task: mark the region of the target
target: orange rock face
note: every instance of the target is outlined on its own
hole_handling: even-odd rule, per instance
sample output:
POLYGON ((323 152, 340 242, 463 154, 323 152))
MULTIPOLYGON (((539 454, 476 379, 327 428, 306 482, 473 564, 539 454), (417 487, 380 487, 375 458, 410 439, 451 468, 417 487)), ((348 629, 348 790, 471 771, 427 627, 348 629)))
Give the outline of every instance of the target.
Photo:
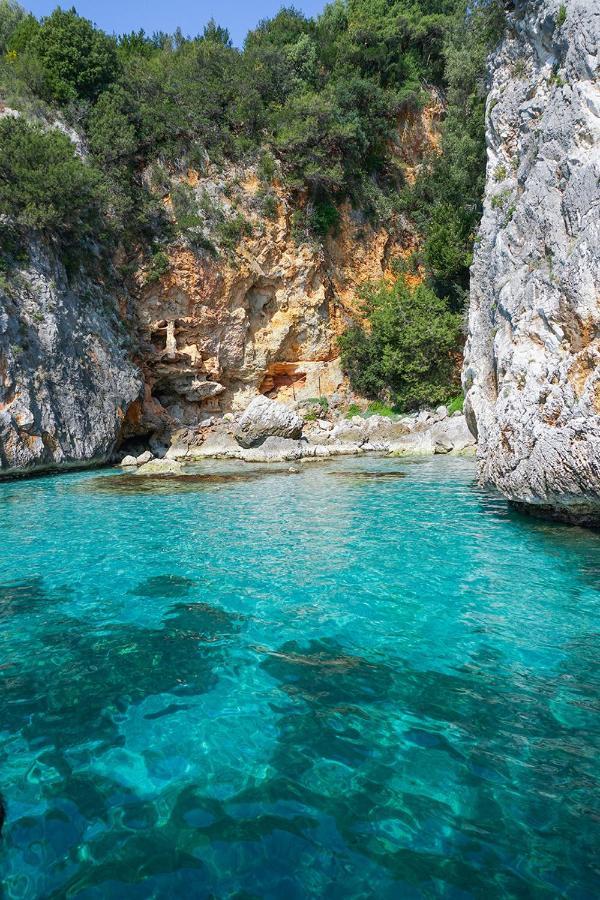
MULTIPOLYGON (((206 412, 242 409, 259 392, 280 400, 305 399, 348 389, 340 366, 337 339, 353 319, 361 316, 360 285, 391 276, 392 260, 406 256, 414 247, 415 239, 408 224, 397 220, 374 227, 361 212, 342 205, 338 229, 321 243, 295 233, 292 204, 277 178, 267 185, 260 181, 256 171, 232 166, 224 171, 209 166, 202 174, 190 169, 182 180, 193 193, 201 210, 216 210, 220 223, 242 216, 252 233, 243 235, 233 249, 220 243, 218 227, 208 213, 198 241, 189 235, 168 247, 170 271, 148 285, 141 260, 135 304, 141 346, 140 361, 148 388, 146 402, 157 400, 173 419, 191 424, 206 412), (271 197, 270 219, 261 204, 266 191, 271 197), (205 248, 215 245, 216 254, 205 248)), ((437 102, 420 116, 411 115, 400 125, 398 151, 409 176, 424 153, 436 145, 436 125, 439 114, 437 102)), ((168 197, 165 208, 173 210, 168 197)))

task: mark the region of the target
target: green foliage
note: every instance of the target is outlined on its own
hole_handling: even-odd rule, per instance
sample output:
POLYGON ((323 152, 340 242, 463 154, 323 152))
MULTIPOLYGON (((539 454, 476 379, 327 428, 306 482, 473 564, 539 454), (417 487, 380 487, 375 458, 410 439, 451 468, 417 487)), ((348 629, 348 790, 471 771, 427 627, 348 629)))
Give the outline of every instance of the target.
POLYGON ((309 398, 303 402, 303 405, 307 407, 306 411, 303 414, 305 421, 315 421, 328 413, 329 409, 329 403, 328 398, 324 396, 309 398))
POLYGON ((293 235, 298 242, 320 240, 336 229, 342 203, 349 201, 372 219, 392 226, 399 213, 408 213, 422 235, 418 266, 426 272, 428 286, 456 312, 468 289, 468 270, 485 177, 484 124, 486 58, 498 37, 503 19, 503 0, 334 0, 314 19, 287 7, 249 33, 242 51, 232 46, 228 31, 213 21, 196 37, 159 33, 149 37, 142 29, 112 39, 74 11, 57 10, 39 21, 26 13, 12 0, 0 0, 0 47, 10 50, 0 60, 0 92, 16 107, 50 120, 57 115, 42 104, 60 105, 60 115, 84 134, 94 162, 85 172, 102 174, 102 186, 116 232, 132 241, 164 239, 175 231, 215 253, 204 234, 210 226, 220 246, 231 250, 250 227, 240 215, 226 217, 221 209, 210 208, 166 174, 230 160, 247 164, 258 158, 257 173, 262 185, 257 198, 265 218, 276 218, 279 201, 272 182, 281 180, 291 202, 293 235), (397 151, 398 121, 423 103, 433 85, 447 98, 441 152, 425 160, 415 187, 405 185, 397 151), (177 227, 168 223, 161 199, 171 192, 177 227), (150 191, 142 174, 151 168, 150 191))
POLYGON ((199 207, 193 189, 187 184, 181 182, 173 185, 171 192, 171 200, 176 221, 180 232, 184 232, 190 229, 196 228, 202 225, 203 221, 199 214, 199 207))
POLYGON ((495 169, 493 178, 496 182, 500 182, 504 180, 507 176, 507 170, 505 166, 501 164, 495 169))
POLYGON ((236 215, 222 220, 217 226, 217 234, 219 242, 226 249, 233 250, 237 245, 243 236, 248 236, 252 234, 252 228, 250 223, 240 213, 236 215))
POLYGON ((16 30, 27 14, 24 10, 15 0, 0 0, 0 54, 6 53, 9 48, 9 43, 16 30))
POLYGON ((0 121, 0 213, 16 226, 38 229, 56 235, 65 243, 80 243, 89 237, 101 235, 106 202, 106 190, 101 174, 78 157, 70 140, 58 130, 44 130, 21 119, 6 118, 0 121))
POLYGON ((274 191, 262 189, 257 192, 257 197, 260 203, 262 214, 267 218, 272 220, 276 219, 278 210, 278 199, 277 195, 274 191))
POLYGON ((77 15, 74 9, 67 11, 57 8, 50 16, 42 20, 40 27, 34 31, 24 49, 40 61, 45 77, 45 93, 47 98, 63 103, 81 100, 93 100, 116 78, 118 67, 116 41, 94 27, 90 21, 77 15))
POLYGON ((526 63, 524 59, 517 59, 512 66, 512 74, 514 78, 521 79, 525 77, 527 73, 527 67, 526 63))
POLYGON ((467 225, 459 210, 449 204, 439 203, 434 206, 429 220, 427 233, 424 244, 423 255, 427 270, 435 282, 446 284, 460 280, 465 269, 469 268, 472 258, 470 247, 469 235, 466 231, 467 225))
POLYGON ((257 173, 260 180, 266 184, 270 184, 275 176, 276 170, 276 166, 274 158, 270 153, 265 151, 261 154, 257 168, 257 173))
POLYGON ((370 403, 367 409, 367 415, 379 415, 390 418, 397 414, 398 410, 383 402, 379 401, 375 401, 370 403))
MULTIPOLYGON (((34 38, 36 38, 40 30, 40 25, 37 19, 31 14, 27 15, 19 16, 15 22, 14 14, 12 17, 5 13, 6 17, 3 23, 3 31, 5 28, 7 33, 6 42, 6 48, 8 52, 17 56, 27 50, 34 38)), ((11 8, 7 3, 2 10, 4 12, 11 8)))
POLYGON ((449 401, 447 407, 448 411, 448 415, 452 415, 456 412, 462 412, 464 403, 464 397, 461 393, 449 401))
POLYGON ((337 209, 331 200, 327 199, 319 199, 314 205, 310 215, 310 225, 313 231, 324 238, 331 230, 335 230, 338 225, 340 216, 337 209))
POLYGON ((491 205, 492 209, 503 209, 506 205, 510 197, 510 191, 506 189, 496 194, 493 195, 491 199, 491 205))
POLYGON ((567 14, 567 9, 565 4, 561 4, 558 11, 556 19, 556 24, 557 28, 561 28, 564 24, 566 20, 567 14))
POLYGON ((481 216, 485 176, 485 139, 486 63, 488 55, 499 39, 504 25, 504 10, 502 0, 460 0, 453 5, 454 13, 445 37, 443 54, 445 61, 444 77, 447 83, 447 110, 442 132, 441 153, 433 155, 423 168, 415 186, 404 191, 403 203, 415 220, 423 236, 424 251, 422 263, 439 296, 447 297, 452 308, 457 309, 462 305, 469 281, 469 268, 476 229, 481 216))
POLYGON ((355 403, 350 403, 347 408, 345 416, 346 419, 350 419, 356 416, 361 414, 361 409, 359 405, 355 403))
POLYGON ((327 413, 329 409, 329 399, 325 396, 324 396, 310 398, 304 402, 308 404, 312 404, 320 407, 323 414, 327 413))
POLYGON ((366 287, 364 295, 368 329, 357 324, 340 337, 342 364, 350 378, 353 388, 362 394, 389 403, 390 398, 400 409, 411 409, 425 404, 435 405, 446 400, 457 380, 456 353, 461 338, 461 315, 450 311, 445 302, 423 284, 410 289, 400 277, 391 287, 384 283, 366 287))
POLYGON ((159 249, 152 257, 146 273, 146 283, 149 284, 157 282, 170 270, 170 263, 168 255, 163 251, 159 249))

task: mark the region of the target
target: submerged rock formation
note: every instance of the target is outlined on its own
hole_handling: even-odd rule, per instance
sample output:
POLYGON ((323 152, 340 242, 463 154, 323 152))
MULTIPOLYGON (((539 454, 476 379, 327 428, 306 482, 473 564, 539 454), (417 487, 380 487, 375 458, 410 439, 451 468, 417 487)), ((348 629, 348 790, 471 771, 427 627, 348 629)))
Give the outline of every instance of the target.
POLYGON ((99 283, 86 280, 69 284, 63 267, 52 250, 34 240, 29 247, 29 260, 9 279, 4 276, 0 282, 0 475, 104 462, 109 459, 119 436, 128 406, 141 394, 142 382, 139 372, 128 359, 128 338, 117 309, 115 297, 99 283))
POLYGON ((485 205, 472 271, 469 331, 463 376, 468 421, 478 440, 481 477, 517 504, 571 521, 600 523, 600 91, 598 80, 600 57, 600 0, 517 0, 509 19, 506 37, 491 60, 492 82, 487 105, 488 166, 485 205))

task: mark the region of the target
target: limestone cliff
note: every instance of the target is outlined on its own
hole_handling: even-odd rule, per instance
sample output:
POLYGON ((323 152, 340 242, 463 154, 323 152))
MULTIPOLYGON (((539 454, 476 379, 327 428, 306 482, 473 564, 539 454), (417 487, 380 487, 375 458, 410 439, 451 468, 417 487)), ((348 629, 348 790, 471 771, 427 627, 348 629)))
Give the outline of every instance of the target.
MULTIPOLYGON (((208 220, 198 241, 180 240, 168 246, 169 271, 147 284, 147 273, 141 268, 134 293, 140 344, 139 360, 150 392, 175 423, 192 423, 213 412, 239 411, 259 392, 289 402, 333 393, 344 384, 336 338, 358 308, 357 287, 366 280, 384 278, 394 257, 406 254, 412 239, 408 228, 395 231, 370 225, 363 214, 344 205, 336 232, 319 243, 297 228, 294 206, 277 181, 268 186, 274 209, 268 218, 261 207, 260 184, 253 168, 224 170, 209 165, 206 175, 191 170, 184 177, 200 210, 209 203, 225 221, 244 221, 247 233, 231 249, 218 244, 219 233, 208 220)), ((163 198, 168 209, 170 197, 163 198)))
MULTIPOLYGON (((276 163, 268 177, 260 169, 260 158, 243 166, 204 159, 196 168, 156 163, 143 174, 148 186, 172 222, 171 238, 158 237, 156 246, 121 247, 109 280, 93 262, 93 247, 79 275, 69 277, 53 242, 30 236, 26 261, 0 277, 0 475, 108 461, 116 447, 134 450, 144 444, 167 446, 182 428, 195 428, 214 413, 238 412, 259 394, 289 402, 335 394, 353 399, 340 367, 337 337, 360 308, 357 289, 363 282, 388 275, 393 260, 411 251, 415 240, 409 224, 397 215, 374 226, 363 212, 345 205, 339 209, 339 222, 322 241, 306 225, 307 198, 294 197, 283 187, 276 163), (118 279, 116 270, 133 272, 127 283, 118 279)), ((400 121, 394 150, 408 180, 413 179, 425 152, 436 143, 442 106, 436 97, 429 107, 400 121)), ((87 148, 70 132, 83 158, 87 148)), ((44 127, 63 127, 59 121, 48 121, 44 127)))
MULTIPOLYGON (((255 164, 218 166, 206 158, 199 168, 158 172, 152 166, 146 174, 147 186, 160 199, 168 216, 177 224, 183 192, 187 217, 195 223, 162 249, 165 264, 159 273, 153 272, 147 254, 138 254, 136 283, 131 284, 139 346, 137 358, 146 382, 145 403, 133 407, 127 423, 131 431, 168 435, 174 428, 196 424, 212 414, 241 410, 259 393, 288 403, 342 392, 350 399, 350 390, 340 366, 337 338, 361 309, 357 289, 365 282, 390 275, 392 262, 414 250, 415 237, 409 222, 395 214, 375 226, 363 212, 345 204, 339 209, 339 221, 324 240, 317 239, 302 219, 307 204, 285 190, 276 165, 267 178, 261 171, 260 159, 255 164)), ((413 181, 425 154, 438 145, 442 103, 434 92, 424 110, 405 114, 399 122, 393 151, 408 181, 413 181)))
POLYGON ((64 267, 50 247, 32 239, 27 262, 0 279, 0 474, 7 474, 103 462, 109 459, 120 435, 126 411, 143 389, 140 374, 128 359, 128 338, 118 311, 114 294, 97 279, 93 281, 84 278, 67 280, 64 267))
POLYGON ((600 36, 600 0, 518 0, 509 18, 507 34, 491 61, 492 82, 487 105, 488 166, 485 205, 472 271, 469 331, 463 376, 469 422, 478 439, 481 476, 513 501, 575 522, 600 522, 600 92, 598 83, 600 36))

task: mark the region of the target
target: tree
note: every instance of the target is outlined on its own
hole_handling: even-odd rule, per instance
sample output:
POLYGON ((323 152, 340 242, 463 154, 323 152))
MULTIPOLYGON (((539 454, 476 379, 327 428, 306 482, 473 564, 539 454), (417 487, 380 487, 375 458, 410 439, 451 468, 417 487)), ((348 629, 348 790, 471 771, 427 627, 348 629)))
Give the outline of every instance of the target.
POLYGON ((5 53, 8 50, 9 42, 16 29, 26 16, 24 9, 14 0, 0 0, 0 55, 5 53))
POLYGON ((391 286, 383 282, 364 288, 365 311, 368 323, 367 327, 357 324, 340 337, 342 364, 355 390, 374 399, 390 399, 402 408, 407 409, 444 402, 456 393, 458 383, 456 362, 461 333, 461 316, 450 311, 444 301, 423 283, 411 289, 401 275, 391 286))
POLYGON ((32 37, 27 48, 29 52, 37 56, 41 62, 45 72, 48 99, 66 103, 83 99, 94 100, 115 79, 118 69, 118 60, 115 40, 93 26, 90 21, 77 15, 74 9, 67 11, 57 8, 51 15, 43 20, 39 29, 32 37))
POLYGON ((6 216, 11 225, 40 230, 57 236, 65 243, 83 240, 102 231, 106 198, 101 174, 78 157, 70 140, 61 132, 55 129, 47 130, 18 118, 0 119, 0 216, 6 216))

